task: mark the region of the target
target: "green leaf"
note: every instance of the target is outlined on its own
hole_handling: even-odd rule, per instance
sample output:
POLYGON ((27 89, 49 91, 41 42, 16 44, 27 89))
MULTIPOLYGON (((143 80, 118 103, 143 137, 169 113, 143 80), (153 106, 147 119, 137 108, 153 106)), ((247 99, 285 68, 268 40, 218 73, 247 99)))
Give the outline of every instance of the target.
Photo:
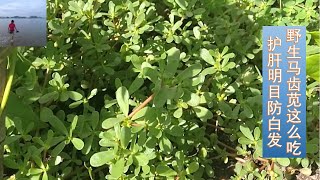
POLYGON ((188 5, 187 2, 188 1, 182 0, 175 0, 175 1, 181 9, 186 10, 188 5))
POLYGON ((213 115, 211 111, 204 107, 198 106, 194 107, 193 108, 197 116, 198 117, 202 120, 210 119, 213 118, 213 115))
POLYGON ((187 104, 193 107, 198 106, 200 102, 200 98, 199 95, 198 95, 195 93, 191 93, 190 95, 190 99, 188 96, 188 99, 187 104))
POLYGON ((52 110, 46 107, 43 107, 40 112, 40 120, 44 122, 48 122, 51 116, 53 116, 53 114, 52 110))
POLYGON ((251 118, 253 117, 253 112, 249 106, 245 104, 242 105, 244 109, 243 113, 246 117, 251 118))
POLYGON ((139 146, 143 146, 146 142, 147 137, 146 132, 146 130, 142 130, 144 131, 140 131, 137 143, 139 146))
POLYGON ((166 132, 171 135, 173 136, 180 137, 184 135, 184 131, 182 127, 178 125, 173 125, 168 129, 166 129, 166 132))
POLYGON ((199 154, 202 159, 205 159, 207 157, 208 153, 207 149, 203 147, 200 149, 200 153, 199 154))
POLYGON ((309 165, 309 159, 307 158, 305 158, 301 160, 301 165, 303 168, 307 168, 309 165))
POLYGON ((74 12, 81 13, 82 12, 82 8, 78 5, 79 4, 74 1, 69 1, 68 3, 69 5, 69 9, 72 11, 76 11, 74 12))
POLYGON ((317 1, 311 0, 306 0, 305 4, 305 8, 312 8, 312 7, 314 3, 315 2, 317 1))
POLYGON ((133 116, 132 116, 131 120, 135 120, 143 117, 147 114, 149 107, 148 106, 141 109, 133 116))
POLYGON ((157 83, 159 81, 158 76, 158 71, 155 70, 155 69, 148 67, 144 67, 143 69, 143 73, 148 79, 154 83, 157 83))
POLYGON ((40 96, 39 102, 40 104, 44 104, 50 101, 54 101, 54 100, 58 99, 59 95, 59 93, 55 91, 53 92, 51 92, 46 94, 41 97, 40 96))
POLYGON ((195 172, 199 169, 199 163, 197 162, 192 162, 192 164, 191 162, 187 168, 186 167, 186 172, 187 174, 191 174, 195 172))
POLYGON ((59 100, 62 102, 64 102, 68 100, 69 98, 68 91, 63 91, 60 93, 59 100))
POLYGON ((133 156, 134 158, 134 160, 138 166, 144 166, 148 165, 149 161, 149 160, 148 156, 143 153, 138 153, 140 154, 137 154, 133 156))
POLYGON ((168 56, 167 57, 167 64, 163 75, 165 76, 163 77, 169 78, 174 76, 176 72, 179 65, 180 59, 180 50, 175 47, 173 47, 167 51, 168 56))
POLYGON ((81 139, 77 138, 72 138, 71 141, 76 149, 78 150, 82 150, 84 146, 84 143, 81 139))
POLYGON ((44 165, 40 156, 34 155, 33 154, 32 158, 38 167, 40 167, 42 170, 45 169, 44 165))
POLYGON ((254 59, 255 55, 254 57, 254 54, 248 53, 246 56, 250 59, 254 59))
POLYGON ((78 116, 74 116, 74 117, 71 124, 70 128, 69 135, 72 136, 72 134, 75 129, 77 125, 78 120, 78 116))
POLYGON ((114 5, 113 1, 109 1, 108 8, 109 6, 109 10, 108 12, 112 17, 115 13, 115 3, 114 5))
POLYGON ((144 79, 138 76, 137 76, 135 80, 133 81, 128 90, 129 92, 129 94, 131 94, 137 91, 144 83, 144 79))
POLYGON ((91 90, 90 94, 87 99, 91 99, 93 97, 97 94, 97 89, 96 88, 92 90, 91 90))
POLYGON ((43 172, 43 170, 39 168, 30 168, 28 172, 28 173, 32 175, 39 174, 43 172))
POLYGON ((117 89, 121 87, 122 85, 122 83, 120 79, 119 78, 115 78, 115 86, 117 89))
POLYGON ((71 99, 75 101, 78 101, 82 99, 83 98, 82 94, 79 93, 75 91, 68 91, 68 94, 71 99))
POLYGON ((160 140, 159 146, 162 151, 166 154, 170 154, 172 151, 173 147, 171 141, 165 136, 163 136, 160 140))
POLYGON ((150 166, 149 166, 145 165, 147 166, 142 166, 142 169, 144 174, 148 174, 150 171, 150 166))
POLYGON ((48 180, 48 176, 46 171, 44 171, 42 176, 42 180, 48 180))
POLYGON ((319 54, 320 52, 320 47, 318 46, 312 45, 308 45, 306 49, 307 50, 306 53, 307 56, 315 54, 319 54))
POLYGON ((110 118, 105 120, 102 122, 102 127, 105 129, 109 129, 113 127, 114 127, 114 125, 121 122, 123 120, 119 118, 110 118))
POLYGON ((310 32, 310 33, 312 37, 316 42, 319 47, 320 45, 320 32, 318 31, 312 31, 314 32, 310 32))
POLYGON ((253 155, 254 160, 255 159, 259 159, 258 158, 263 156, 262 153, 262 140, 259 140, 256 145, 255 147, 256 149, 253 155))
POLYGON ((122 112, 124 114, 127 116, 129 112, 129 93, 127 89, 125 88, 127 87, 121 86, 116 92, 116 98, 122 112))
POLYGON ((15 161, 13 158, 9 157, 4 157, 4 160, 3 165, 8 168, 12 169, 16 169, 19 170, 19 164, 16 162, 15 161))
POLYGON ((225 46, 221 53, 221 56, 223 56, 228 52, 229 48, 228 46, 225 46))
POLYGON ((83 103, 83 101, 77 101, 72 103, 69 105, 70 106, 68 107, 72 109, 77 107, 83 103))
POLYGON ((209 64, 214 65, 215 63, 214 59, 213 58, 210 54, 208 50, 206 49, 201 49, 200 52, 200 57, 209 64))
POLYGON ((25 86, 29 91, 33 90, 35 85, 36 85, 38 79, 35 68, 34 67, 30 67, 26 73, 25 74, 26 78, 25 76, 25 86))
POLYGON ((108 100, 105 101, 105 106, 104 107, 108 109, 109 108, 116 104, 117 104, 117 100, 115 99, 111 100, 110 101, 108 100))
POLYGON ((233 62, 230 62, 226 64, 222 69, 222 71, 226 72, 235 67, 237 65, 233 62))
POLYGON ((260 128, 258 127, 257 126, 254 130, 254 138, 256 141, 259 140, 261 132, 260 128))
POLYGON ((202 68, 202 65, 200 64, 195 64, 193 65, 192 65, 187 68, 180 73, 178 74, 176 78, 178 82, 182 82, 183 80, 188 79, 197 75, 201 72, 202 68))
POLYGON ((207 67, 209 68, 205 68, 200 74, 200 76, 204 77, 210 74, 213 74, 218 70, 213 67, 207 67))
POLYGON ((253 142, 247 138, 243 137, 240 137, 238 140, 239 143, 245 145, 252 144, 253 142))
POLYGON ((138 27, 140 26, 145 19, 145 14, 144 13, 140 13, 137 17, 135 21, 135 26, 138 27))
POLYGON ((139 51, 140 50, 140 46, 138 45, 133 45, 129 47, 131 48, 130 49, 134 50, 135 51, 139 51))
POLYGON ((126 149, 131 139, 131 129, 127 127, 122 127, 121 130, 121 135, 120 140, 122 148, 126 149))
POLYGON ((229 104, 225 103, 224 101, 220 101, 218 104, 219 109, 224 113, 227 117, 232 115, 233 112, 231 106, 230 108, 229 104))
POLYGON ((311 77, 317 81, 320 82, 320 70, 319 66, 320 62, 320 54, 313 54, 315 55, 307 56, 306 61, 306 71, 307 75, 311 77))
POLYGON ((112 150, 107 150, 109 151, 104 151, 93 154, 91 158, 90 159, 90 165, 94 167, 99 167, 111 161, 111 160, 115 158, 114 151, 112 150))
POLYGON ((317 152, 318 152, 318 145, 317 144, 313 144, 307 143, 306 148, 307 153, 313 154, 317 152))
POLYGON ((285 167, 290 165, 290 159, 288 158, 276 158, 276 160, 281 166, 285 166, 285 167))
MULTIPOLYGON (((4 142, 2 143, 8 145, 12 143, 17 141, 18 140, 23 136, 20 135, 17 135, 13 136, 7 136, 4 142)), ((39 139, 34 137, 33 139, 32 137, 33 141, 34 141, 39 144, 42 145, 44 145, 43 141, 41 141, 40 137, 39 139), (35 141, 39 140, 38 141, 38 142, 35 141)))
POLYGON ((296 16, 297 19, 305 19, 306 17, 306 11, 305 10, 301 10, 301 12, 300 10, 296 16))
POLYGON ((200 39, 201 38, 200 27, 199 26, 195 26, 193 29, 193 32, 196 39, 200 39))
POLYGON ((303 168, 299 170, 300 172, 301 173, 307 176, 310 176, 312 174, 312 170, 309 168, 303 168))
POLYGON ((177 162, 176 161, 178 171, 180 171, 184 170, 185 166, 184 168, 185 164, 184 166, 185 160, 185 154, 181 151, 177 151, 175 154, 175 155, 177 162))
POLYGON ((111 166, 111 170, 110 172, 111 176, 117 179, 121 177, 124 171, 125 160, 122 157, 121 159, 116 162, 116 163, 111 166))
MULTIPOLYGON (((229 53, 223 56, 224 61, 225 60, 227 60, 230 61, 228 60, 235 57, 235 54, 233 53, 229 53)), ((232 63, 233 63, 233 62, 232 61, 232 63)))
POLYGON ((205 168, 206 174, 210 177, 214 177, 215 173, 214 175, 214 171, 212 167, 210 166, 206 166, 205 168))
POLYGON ((254 141, 254 137, 253 137, 251 132, 249 128, 244 126, 240 125, 240 130, 245 136, 246 137, 252 141, 254 141))
POLYGON ((239 104, 237 105, 236 106, 232 111, 232 119, 238 119, 239 109, 240 111, 240 105, 239 104))
POLYGON ((156 107, 161 107, 165 104, 168 99, 170 99, 174 98, 174 97, 176 93, 176 88, 170 88, 166 86, 164 86, 164 88, 163 86, 157 94, 156 94, 153 102, 156 107))
POLYGON ((57 157, 62 151, 64 148, 66 144, 65 145, 65 141, 60 142, 52 151, 51 154, 53 157, 57 157))
POLYGON ((176 30, 180 28, 183 22, 180 20, 176 22, 172 27, 172 32, 174 33, 176 30))
MULTIPOLYGON (((38 67, 42 65, 47 63, 47 61, 48 60, 44 59, 37 57, 32 63, 33 66, 38 67)), ((49 25, 52 23, 47 24, 49 25)))
POLYGON ((180 118, 181 117, 183 113, 183 109, 182 108, 178 108, 174 113, 173 116, 176 118, 180 118))
POLYGON ((67 129, 62 121, 55 116, 51 116, 49 119, 49 121, 50 125, 56 129, 56 130, 61 132, 63 134, 67 136, 69 136, 69 134, 67 130, 67 129))
POLYGON ((91 151, 93 143, 93 141, 95 137, 96 136, 92 135, 87 138, 83 140, 85 141, 84 143, 84 147, 82 149, 82 153, 86 155, 88 155, 91 151))
POLYGON ((157 175, 158 174, 161 176, 169 177, 177 175, 177 172, 173 170, 169 167, 166 165, 158 165, 156 168, 157 175))

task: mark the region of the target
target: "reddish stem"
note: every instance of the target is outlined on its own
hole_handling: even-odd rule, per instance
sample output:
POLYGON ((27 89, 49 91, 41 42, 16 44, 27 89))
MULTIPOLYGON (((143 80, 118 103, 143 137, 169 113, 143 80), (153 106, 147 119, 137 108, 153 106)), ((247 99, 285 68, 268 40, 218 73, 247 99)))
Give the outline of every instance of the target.
POLYGON ((150 96, 141 104, 129 114, 129 118, 131 118, 139 111, 146 106, 149 102, 153 100, 154 96, 154 94, 153 94, 150 96))

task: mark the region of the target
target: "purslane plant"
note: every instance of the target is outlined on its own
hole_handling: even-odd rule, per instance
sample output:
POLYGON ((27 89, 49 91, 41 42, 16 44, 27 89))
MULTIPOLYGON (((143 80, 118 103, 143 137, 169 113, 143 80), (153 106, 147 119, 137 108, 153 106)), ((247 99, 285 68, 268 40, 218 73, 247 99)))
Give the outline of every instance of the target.
MULTIPOLYGON (((147 0, 142 1, 74 0, 49 0, 47 5, 48 11, 48 42, 46 47, 20 49, 16 54, 19 60, 17 64, 11 92, 8 100, 5 120, 6 132, 4 164, 6 177, 21 179, 218 179, 282 179, 293 176, 299 172, 306 175, 312 175, 319 164, 317 129, 319 116, 318 82, 316 78, 317 70, 309 67, 307 94, 307 159, 262 159, 261 119, 262 121, 261 30, 263 25, 306 25, 309 32, 315 31, 318 26, 316 7, 320 4, 314 0, 280 1, 271 0, 259 1, 167 0, 163 1, 147 0)), ((312 32, 308 37, 308 55, 312 56, 320 51, 314 44, 319 41, 312 32)), ((318 64, 313 59, 309 57, 309 64, 318 64)))

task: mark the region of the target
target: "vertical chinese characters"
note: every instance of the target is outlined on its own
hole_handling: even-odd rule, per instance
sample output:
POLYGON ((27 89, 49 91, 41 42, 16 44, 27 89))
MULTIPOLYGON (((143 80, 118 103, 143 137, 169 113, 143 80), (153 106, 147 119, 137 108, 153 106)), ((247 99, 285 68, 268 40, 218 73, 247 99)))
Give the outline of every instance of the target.
POLYGON ((281 131, 281 121, 279 117, 277 116, 281 114, 281 105, 283 105, 277 101, 280 99, 280 84, 282 80, 282 70, 280 66, 280 62, 282 61, 281 57, 281 53, 274 53, 274 51, 277 47, 281 47, 281 39, 277 37, 273 38, 269 35, 268 42, 268 81, 270 81, 272 85, 269 86, 268 100, 267 107, 268 110, 267 113, 269 117, 268 120, 268 137, 269 141, 267 145, 268 145, 269 148, 279 148, 283 146, 280 143, 281 136, 279 132, 281 131))
POLYGON ((306 32, 305 27, 295 26, 290 27, 284 26, 265 26, 263 29, 263 100, 263 157, 269 158, 294 157, 298 157, 302 158, 306 156, 306 100, 306 77, 305 61, 306 47, 306 32))
POLYGON ((301 155, 301 151, 299 149, 301 145, 300 141, 301 137, 298 131, 299 129, 299 124, 301 124, 301 120, 299 114, 302 112, 298 110, 301 106, 300 99, 301 95, 300 90, 301 80, 296 76, 300 75, 299 61, 301 60, 300 52, 300 48, 296 47, 296 45, 299 41, 301 37, 300 29, 287 29, 286 36, 286 42, 291 43, 287 51, 287 55, 286 60, 287 58, 288 68, 287 73, 290 73, 290 77, 287 83, 288 87, 288 91, 287 98, 288 96, 287 115, 287 119, 286 123, 290 124, 290 129, 287 133, 289 141, 286 144, 286 153, 290 153, 295 156, 301 155))

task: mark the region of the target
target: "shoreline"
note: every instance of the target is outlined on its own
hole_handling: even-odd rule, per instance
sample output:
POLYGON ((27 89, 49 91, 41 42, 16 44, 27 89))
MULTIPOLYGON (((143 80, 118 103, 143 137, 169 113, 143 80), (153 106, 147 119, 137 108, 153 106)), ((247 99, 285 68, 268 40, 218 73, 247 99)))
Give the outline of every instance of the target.
POLYGON ((0 17, 0 19, 46 19, 46 17, 0 17))

